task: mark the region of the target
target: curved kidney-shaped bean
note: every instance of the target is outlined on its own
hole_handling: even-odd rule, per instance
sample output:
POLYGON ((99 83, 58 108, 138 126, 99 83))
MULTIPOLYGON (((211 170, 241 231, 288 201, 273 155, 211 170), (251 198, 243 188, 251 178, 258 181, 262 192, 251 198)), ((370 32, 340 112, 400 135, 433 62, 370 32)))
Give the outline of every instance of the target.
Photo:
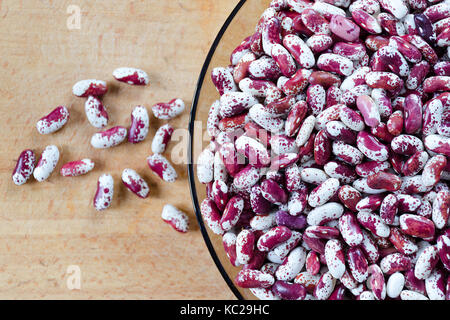
POLYGON ((257 246, 258 250, 265 252, 269 251, 279 244, 287 240, 291 237, 292 233, 290 229, 284 226, 278 226, 271 229, 259 238, 257 242, 257 246))
POLYGON ((256 270, 247 269, 245 270, 241 270, 238 274, 235 279, 235 283, 242 288, 261 288, 259 287, 266 288, 271 287, 275 281, 273 276, 269 274, 256 270))
POLYGON ((402 231, 406 234, 419 238, 428 239, 434 236, 435 232, 435 227, 434 223, 430 220, 424 217, 419 216, 410 214, 404 214, 400 216, 400 227, 402 231))

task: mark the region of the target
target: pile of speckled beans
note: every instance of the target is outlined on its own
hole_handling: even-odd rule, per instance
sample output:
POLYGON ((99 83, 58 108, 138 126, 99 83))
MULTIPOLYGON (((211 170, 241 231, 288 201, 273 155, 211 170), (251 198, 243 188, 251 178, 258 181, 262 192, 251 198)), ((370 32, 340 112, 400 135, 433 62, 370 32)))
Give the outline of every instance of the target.
POLYGON ((274 0, 263 14, 254 32, 232 52, 230 66, 214 68, 211 77, 221 97, 211 105, 207 123, 211 143, 199 156, 197 168, 198 180, 207 186, 207 198, 200 204, 203 218, 214 233, 223 236, 224 248, 232 265, 242 267, 235 280, 238 286, 249 289, 257 298, 297 300, 310 299, 333 300, 348 299, 371 300, 395 299, 410 300, 428 299, 439 300, 450 299, 450 230, 449 226, 450 130, 450 0, 324 0, 312 2, 307 0, 274 0))

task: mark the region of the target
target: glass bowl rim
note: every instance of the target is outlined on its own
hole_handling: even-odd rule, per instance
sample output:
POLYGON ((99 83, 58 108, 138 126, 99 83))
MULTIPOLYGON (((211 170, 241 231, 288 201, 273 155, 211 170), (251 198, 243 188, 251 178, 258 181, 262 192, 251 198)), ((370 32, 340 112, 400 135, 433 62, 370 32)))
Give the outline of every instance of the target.
POLYGON ((188 176, 190 191, 195 213, 204 241, 215 264, 227 284, 238 300, 245 300, 225 270, 216 253, 208 234, 202 217, 195 185, 195 181, 196 177, 194 173, 193 149, 194 123, 199 99, 205 77, 213 56, 225 32, 234 19, 237 14, 247 0, 240 0, 239 2, 227 18, 217 35, 208 53, 200 73, 197 83, 191 107, 188 130, 189 131, 188 152, 188 176))

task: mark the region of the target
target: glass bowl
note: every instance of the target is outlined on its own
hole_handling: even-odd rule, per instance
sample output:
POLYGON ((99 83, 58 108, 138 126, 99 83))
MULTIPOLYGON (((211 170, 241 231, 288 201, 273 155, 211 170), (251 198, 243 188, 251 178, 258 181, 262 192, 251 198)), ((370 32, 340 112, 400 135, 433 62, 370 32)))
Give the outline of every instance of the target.
POLYGON ((243 289, 236 286, 233 280, 241 268, 232 266, 228 259, 223 247, 221 236, 216 235, 205 226, 200 210, 199 204, 206 198, 206 187, 197 180, 195 161, 200 153, 209 143, 209 137, 206 131, 206 123, 210 107, 214 101, 220 97, 211 80, 210 74, 213 68, 226 66, 230 64, 230 54, 246 37, 254 33, 255 27, 262 13, 270 5, 270 0, 241 0, 225 22, 212 45, 207 56, 200 74, 192 105, 189 126, 190 137, 189 142, 189 155, 188 170, 191 193, 194 208, 200 228, 206 244, 214 261, 227 284, 238 299, 256 299, 248 289, 243 289))

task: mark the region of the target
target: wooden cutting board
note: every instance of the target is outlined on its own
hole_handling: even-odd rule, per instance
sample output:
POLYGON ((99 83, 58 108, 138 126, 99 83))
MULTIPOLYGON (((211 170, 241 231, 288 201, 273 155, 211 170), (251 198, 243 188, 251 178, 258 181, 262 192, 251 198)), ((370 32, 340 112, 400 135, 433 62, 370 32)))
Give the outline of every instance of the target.
MULTIPOLYGON (((189 191, 185 164, 175 165, 180 180, 173 184, 163 183, 148 170, 145 159, 150 153, 151 138, 159 126, 166 122, 152 119, 149 139, 138 145, 124 144, 109 150, 95 150, 89 145, 90 137, 97 131, 87 123, 84 113, 84 99, 74 97, 71 92, 72 85, 80 79, 95 78, 108 81, 111 88, 103 100, 110 113, 110 125, 129 125, 131 109, 139 103, 147 107, 177 97, 183 98, 189 109, 199 73, 213 39, 238 0, 217 1, 203 0, 127 0, 92 1, 82 0, 0 0, 0 197, 0 299, 230 299, 234 298, 215 266, 205 246, 194 216, 189 191), (39 183, 32 181, 19 188, 11 182, 11 172, 21 151, 29 147, 39 154, 49 144, 56 144, 62 152, 58 170, 63 163, 88 157, 95 161, 97 167, 88 175, 75 178, 63 178, 56 171, 47 182, 39 183), (100 214, 91 207, 97 178, 106 171, 115 177, 117 193, 112 208, 100 214), (71 113, 70 122, 59 132, 46 136, 39 135, 35 128, 36 121, 58 105, 67 105, 71 113), (139 199, 121 186, 120 175, 124 168, 134 168, 150 183, 151 197, 145 200, 139 199), (177 233, 160 219, 161 208, 168 202, 189 213, 191 232, 185 235, 177 233), (115 82, 111 76, 113 69, 124 66, 138 67, 147 71, 151 79, 151 87, 133 87, 115 82), (81 289, 75 289, 67 282, 80 274, 81 289), (76 13, 79 8, 81 15, 77 21, 76 13)), ((176 128, 188 128, 188 111, 170 123, 176 128)), ((171 144, 168 153, 179 141, 171 144)))

